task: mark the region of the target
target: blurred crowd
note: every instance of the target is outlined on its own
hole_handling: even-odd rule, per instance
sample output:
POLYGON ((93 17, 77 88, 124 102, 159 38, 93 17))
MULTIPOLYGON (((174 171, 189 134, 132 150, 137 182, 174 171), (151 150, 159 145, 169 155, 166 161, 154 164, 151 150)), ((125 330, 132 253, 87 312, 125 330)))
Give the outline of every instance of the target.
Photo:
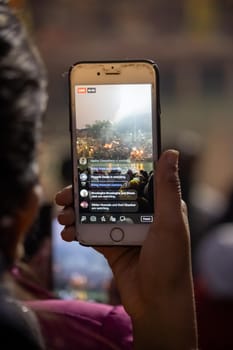
POLYGON ((222 128, 218 125, 217 130, 213 131, 205 139, 193 131, 182 133, 174 139, 173 146, 180 151, 180 161, 179 166, 183 199, 187 204, 190 227, 190 232, 192 255, 192 261, 198 324, 200 349, 231 349, 233 345, 231 327, 233 320, 233 280, 232 276, 233 266, 233 189, 232 162, 229 152, 231 143, 228 132, 223 132, 222 128))

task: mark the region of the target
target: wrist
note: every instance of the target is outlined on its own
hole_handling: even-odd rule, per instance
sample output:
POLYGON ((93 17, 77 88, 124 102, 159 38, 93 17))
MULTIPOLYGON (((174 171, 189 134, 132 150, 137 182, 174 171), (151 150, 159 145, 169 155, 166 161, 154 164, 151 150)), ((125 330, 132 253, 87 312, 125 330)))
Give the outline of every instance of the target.
POLYGON ((196 319, 194 298, 192 293, 187 296, 176 298, 174 295, 168 298, 162 297, 160 301, 156 303, 156 306, 145 309, 144 313, 140 317, 132 318, 134 337, 134 350, 141 350, 161 349, 170 350, 193 350, 198 348, 196 319))

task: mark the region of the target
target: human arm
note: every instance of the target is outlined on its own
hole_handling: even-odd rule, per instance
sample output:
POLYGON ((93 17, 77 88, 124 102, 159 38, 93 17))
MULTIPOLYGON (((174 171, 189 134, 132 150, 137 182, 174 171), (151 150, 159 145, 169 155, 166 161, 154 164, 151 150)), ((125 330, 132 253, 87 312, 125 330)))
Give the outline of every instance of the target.
MULTIPOLYGON (((142 247, 98 247, 98 251, 104 255, 112 269, 123 304, 132 321, 134 333, 134 345, 136 350, 164 349, 168 350, 172 349, 186 350, 197 349, 197 333, 191 262, 189 225, 185 205, 182 200, 178 170, 178 152, 169 149, 162 154, 157 164, 155 188, 156 205, 155 210, 156 215, 155 220, 142 247)), ((72 193, 71 188, 67 188, 56 195, 56 203, 65 207, 58 216, 59 223, 66 226, 61 234, 64 240, 71 241, 75 239, 74 214, 72 207, 72 193)))

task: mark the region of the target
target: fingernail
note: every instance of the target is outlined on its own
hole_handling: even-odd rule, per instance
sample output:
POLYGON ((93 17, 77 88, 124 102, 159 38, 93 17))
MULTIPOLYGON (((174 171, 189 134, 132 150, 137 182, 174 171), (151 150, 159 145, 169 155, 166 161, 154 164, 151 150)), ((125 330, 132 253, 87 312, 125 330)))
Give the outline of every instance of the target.
POLYGON ((177 150, 169 150, 167 153, 166 157, 167 163, 168 164, 171 166, 176 167, 178 167, 179 153, 177 150))

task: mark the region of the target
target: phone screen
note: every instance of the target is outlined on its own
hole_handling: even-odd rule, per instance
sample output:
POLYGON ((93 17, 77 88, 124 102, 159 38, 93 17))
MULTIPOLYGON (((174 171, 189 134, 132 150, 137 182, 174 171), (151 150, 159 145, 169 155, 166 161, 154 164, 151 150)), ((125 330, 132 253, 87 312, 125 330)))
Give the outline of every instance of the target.
POLYGON ((137 84, 116 84, 94 85, 75 85, 75 92, 76 144, 79 191, 78 195, 79 211, 79 224, 94 224, 98 223, 105 224, 134 224, 150 224, 153 220, 154 207, 153 198, 153 158, 152 123, 152 83, 139 83, 137 84))

